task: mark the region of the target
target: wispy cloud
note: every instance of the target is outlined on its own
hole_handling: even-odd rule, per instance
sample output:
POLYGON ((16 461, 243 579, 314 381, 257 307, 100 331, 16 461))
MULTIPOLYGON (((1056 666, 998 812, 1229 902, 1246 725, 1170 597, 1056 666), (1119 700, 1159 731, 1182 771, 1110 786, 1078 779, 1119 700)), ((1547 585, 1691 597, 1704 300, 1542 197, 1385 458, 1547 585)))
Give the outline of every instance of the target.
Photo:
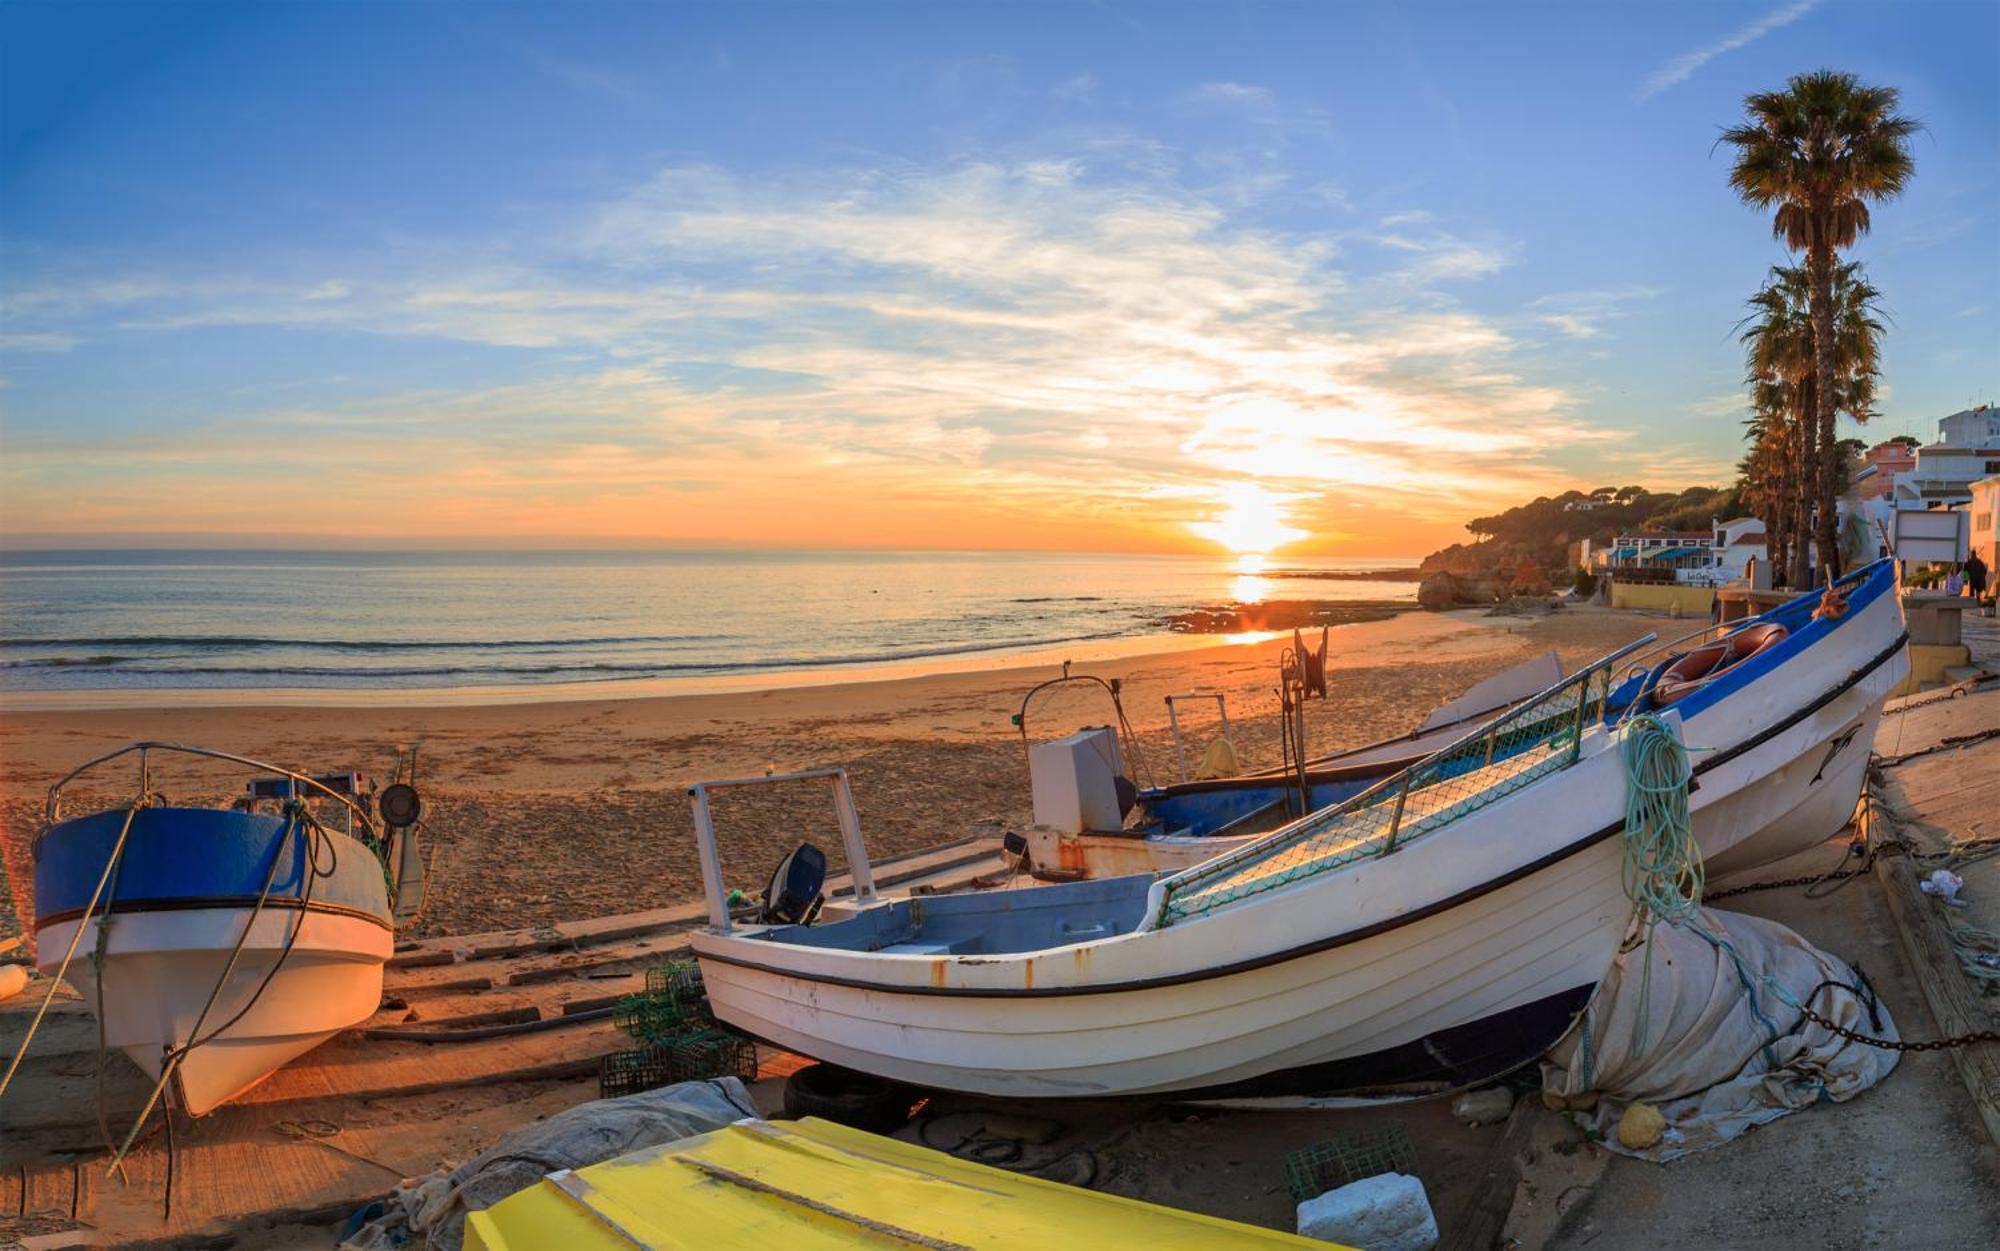
POLYGON ((1262 111, 1276 106, 1276 94, 1264 87, 1228 81, 1202 83, 1188 97, 1195 104, 1253 108, 1262 111))
POLYGON ((1662 288, 1634 286, 1621 288, 1558 293, 1537 298, 1528 305, 1529 316, 1572 339, 1596 339, 1608 337, 1606 324, 1629 315, 1633 304, 1662 295, 1662 288))
POLYGON ((1637 93, 1637 99, 1643 101, 1690 78, 1706 64, 1720 56, 1742 48, 1772 32, 1794 23, 1817 7, 1821 0, 1795 0, 1795 2, 1770 12, 1719 40, 1669 59, 1643 81, 1637 93))
POLYGON ((34 335, 168 334, 193 328, 288 327, 460 342, 522 352, 526 382, 331 396, 307 407, 205 395, 208 411, 171 439, 86 440, 56 428, 9 442, 0 526, 74 530, 171 518, 183 528, 229 527, 289 515, 286 492, 253 487, 286 478, 285 447, 315 448, 335 436, 351 451, 336 468, 303 455, 298 466, 363 516, 370 501, 421 530, 726 538, 734 517, 739 541, 824 541, 889 542, 913 532, 1030 545, 1072 543, 1081 526, 1102 542, 1170 546, 1253 482, 1313 530, 1408 546, 1411 523, 1453 531, 1466 512, 1567 481, 1552 453, 1606 440, 1565 391, 1522 376, 1514 362, 1525 330, 1457 306, 1446 287, 1506 263, 1504 245, 1467 243, 1431 220, 1372 239, 1394 264, 1384 275, 1356 272, 1333 239, 1259 229, 1159 167, 1059 155, 1031 160, 866 165, 750 178, 707 167, 672 167, 535 242, 496 238, 476 257, 416 269, 389 258, 284 282, 245 276, 86 275, 12 291, 13 314, 34 335), (66 489, 86 463, 121 476, 116 502, 66 489), (377 477, 417 509, 391 508, 377 477))
POLYGON ((1062 80, 1049 89, 1052 98, 1069 103, 1086 104, 1094 103, 1099 81, 1095 75, 1085 72, 1062 80))
POLYGON ((1690 403, 1686 410, 1693 415, 1708 418, 1748 417, 1750 411, 1749 396, 1743 389, 1719 394, 1690 403))

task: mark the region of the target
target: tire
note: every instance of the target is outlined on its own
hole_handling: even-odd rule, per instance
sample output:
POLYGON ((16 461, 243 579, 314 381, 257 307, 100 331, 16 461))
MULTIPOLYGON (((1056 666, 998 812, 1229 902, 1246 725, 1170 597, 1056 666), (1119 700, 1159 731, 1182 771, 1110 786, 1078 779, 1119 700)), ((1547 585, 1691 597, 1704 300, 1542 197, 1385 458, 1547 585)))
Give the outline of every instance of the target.
POLYGON ((783 1101, 786 1114, 794 1118, 812 1116, 873 1133, 888 1134, 908 1122, 914 1099, 911 1089, 881 1078, 828 1064, 814 1063, 792 1073, 786 1080, 783 1101))

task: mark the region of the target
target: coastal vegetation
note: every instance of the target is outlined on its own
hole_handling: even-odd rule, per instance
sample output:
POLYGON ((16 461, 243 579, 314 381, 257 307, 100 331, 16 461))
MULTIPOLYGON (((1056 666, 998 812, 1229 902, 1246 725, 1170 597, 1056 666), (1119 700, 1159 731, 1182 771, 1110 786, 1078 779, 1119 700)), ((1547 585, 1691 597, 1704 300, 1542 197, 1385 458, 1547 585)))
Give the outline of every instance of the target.
POLYGON ((1920 123, 1899 113, 1899 90, 1864 84, 1853 74, 1823 69, 1792 77, 1783 90, 1746 96, 1744 121, 1724 131, 1720 141, 1736 149, 1728 183, 1747 205, 1771 211, 1773 234, 1804 264, 1776 269, 1755 297, 1746 342, 1753 414, 1747 436, 1753 446, 1743 465, 1746 484, 1771 537, 1774 567, 1796 587, 1809 583, 1809 543, 1826 578, 1838 577, 1841 565, 1835 504, 1843 458, 1835 435, 1837 415, 1844 411, 1864 422, 1870 413, 1881 325, 1874 315, 1879 297, 1856 262, 1841 262, 1840 254, 1871 228, 1871 204, 1899 195, 1915 173, 1909 142, 1920 123))
POLYGON ((1526 582, 1524 567, 1537 571, 1544 582, 1568 569, 1570 546, 1583 538, 1604 544, 1623 533, 1707 528, 1716 519, 1739 515, 1745 511, 1741 486, 1719 487, 1698 484, 1678 491, 1655 491, 1640 486, 1600 487, 1590 492, 1570 491, 1554 496, 1544 496, 1497 514, 1473 519, 1466 524, 1475 541, 1451 545, 1426 557, 1421 567, 1425 573, 1444 572, 1460 577, 1489 578, 1505 573, 1518 583, 1526 582))

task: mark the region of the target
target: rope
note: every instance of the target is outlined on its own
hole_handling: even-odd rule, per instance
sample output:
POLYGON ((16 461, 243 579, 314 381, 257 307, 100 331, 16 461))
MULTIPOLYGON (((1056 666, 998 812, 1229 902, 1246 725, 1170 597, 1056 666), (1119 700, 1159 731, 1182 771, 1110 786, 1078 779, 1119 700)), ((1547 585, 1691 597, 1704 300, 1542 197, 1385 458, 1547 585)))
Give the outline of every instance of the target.
POLYGON ((1627 897, 1649 916, 1649 925, 1662 920, 1676 924, 1695 917, 1702 904, 1704 875, 1700 852, 1692 837, 1688 806, 1688 788, 1692 774, 1689 756, 1673 724, 1653 714, 1641 714, 1624 723, 1620 732, 1620 749, 1629 785, 1624 832, 1624 886, 1627 897))
POLYGON ((233 945, 220 975, 189 1031, 189 1041, 166 1052, 158 1078, 131 1129, 110 1163, 109 1175, 121 1175, 123 1162, 185 1056, 239 1022, 261 998, 292 949, 308 915, 313 885, 320 873, 316 836, 325 833, 296 798, 288 804, 289 819, 273 841, 271 862, 256 905, 233 945), (277 959, 247 1001, 230 1019, 205 1035, 200 1030, 229 979, 267 903, 282 860, 286 840, 295 833, 301 836, 301 896, 296 920, 277 959))
POLYGON ((138 812, 147 802, 143 794, 128 807, 123 825, 83 915, 79 920, 65 953, 52 979, 48 990, 4 1075, 0 1075, 0 1098, 4 1098, 6 1092, 24 1060, 32 1041, 61 986, 69 966, 75 955, 85 929, 92 918, 118 863, 138 812))
POLYGON ((1651 713, 1632 716, 1620 726, 1620 751, 1627 778, 1627 800, 1624 833, 1623 884, 1625 893, 1646 919, 1637 1036, 1641 1047, 1647 1034, 1646 1006, 1650 1000, 1652 937, 1661 920, 1677 926, 1699 917, 1704 881, 1700 852, 1692 837, 1687 794, 1693 771, 1688 754, 1673 723, 1651 713))

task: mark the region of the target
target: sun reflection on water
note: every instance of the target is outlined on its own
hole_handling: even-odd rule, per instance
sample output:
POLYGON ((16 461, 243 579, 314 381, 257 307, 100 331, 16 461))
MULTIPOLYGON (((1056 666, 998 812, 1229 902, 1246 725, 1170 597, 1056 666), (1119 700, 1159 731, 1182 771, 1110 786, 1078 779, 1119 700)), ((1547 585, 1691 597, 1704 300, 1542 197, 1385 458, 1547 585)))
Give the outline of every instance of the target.
POLYGON ((1255 573, 1246 573, 1236 577, 1231 584, 1231 596, 1240 604, 1253 604, 1260 603, 1271 594, 1270 580, 1255 573))

